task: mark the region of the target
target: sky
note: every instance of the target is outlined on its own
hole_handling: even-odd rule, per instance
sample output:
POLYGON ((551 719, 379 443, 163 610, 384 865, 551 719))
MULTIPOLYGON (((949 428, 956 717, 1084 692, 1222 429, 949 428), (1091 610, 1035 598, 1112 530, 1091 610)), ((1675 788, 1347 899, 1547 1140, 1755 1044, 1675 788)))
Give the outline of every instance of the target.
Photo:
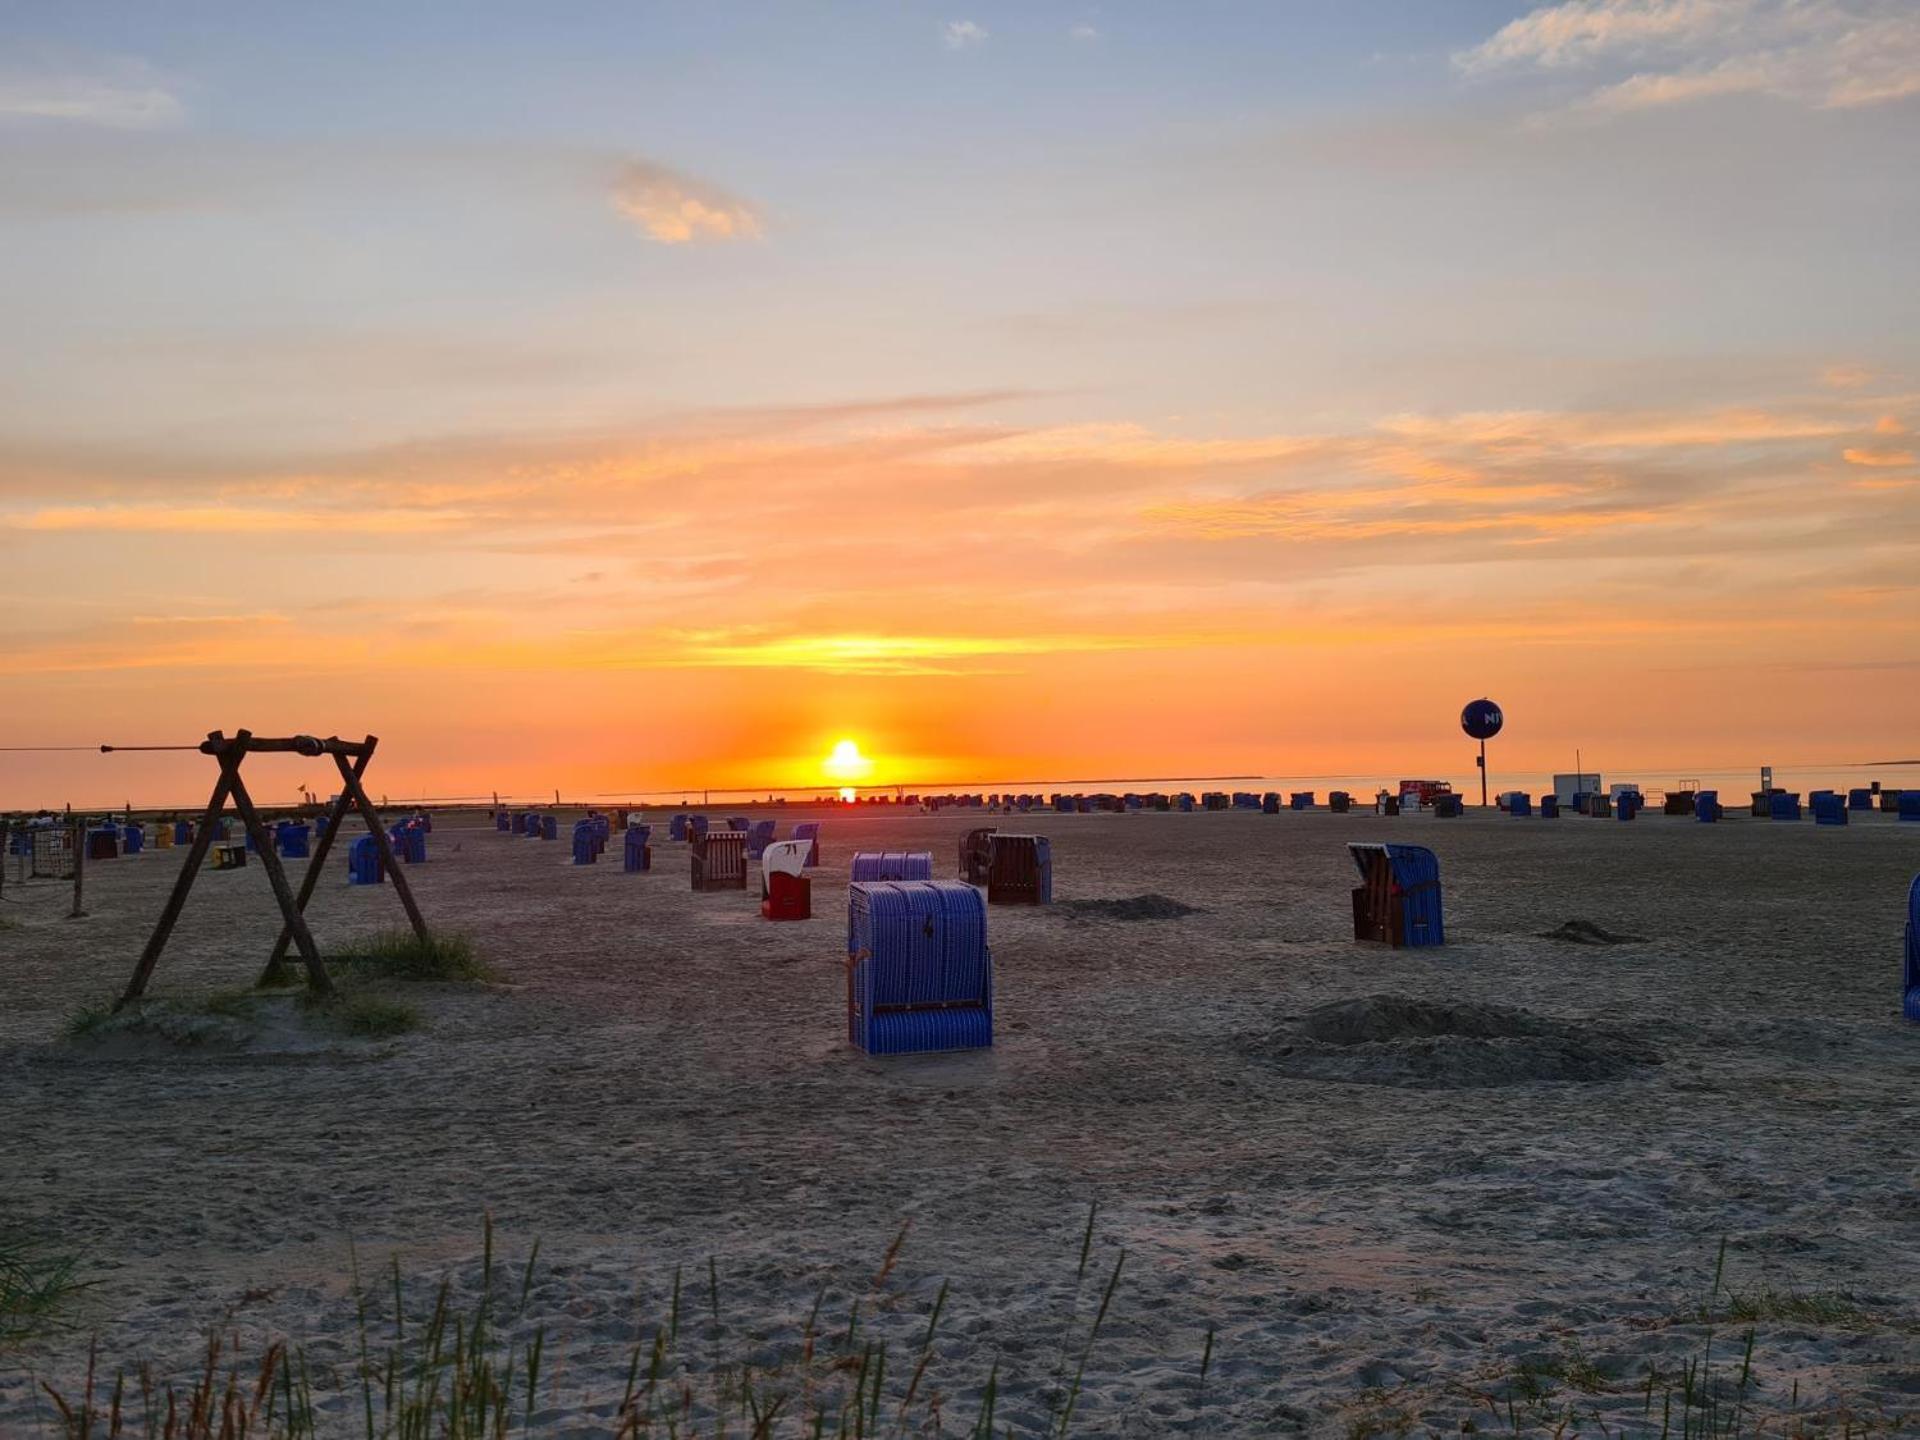
MULTIPOLYGON (((878 783, 1224 774, 1472 774, 1458 710, 1483 693, 1503 705, 1502 764, 1523 769, 1678 767, 1908 758, 1920 742, 1920 7, 1907 0, 1563 0, 1559 3, 1017 0, 264 6, 14 3, 0 15, 0 746, 189 743, 212 729, 382 736, 375 789, 429 796, 815 784, 836 741, 856 738, 878 783)), ((207 787, 201 758, 0 753, 0 805, 174 803, 207 787)), ((260 782, 270 794, 326 779, 282 768, 260 782)))

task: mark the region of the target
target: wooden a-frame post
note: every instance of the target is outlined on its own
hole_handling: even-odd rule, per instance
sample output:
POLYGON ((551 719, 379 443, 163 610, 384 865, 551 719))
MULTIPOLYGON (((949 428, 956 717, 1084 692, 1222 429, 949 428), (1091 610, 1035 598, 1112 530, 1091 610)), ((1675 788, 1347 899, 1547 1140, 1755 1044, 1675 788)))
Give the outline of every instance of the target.
POLYGON ((283 917, 283 927, 268 966, 268 975, 276 972, 289 942, 298 946, 313 991, 330 994, 333 984, 302 914, 349 801, 360 811, 376 840, 416 934, 424 940, 429 934, 405 878, 398 868, 388 835, 359 781, 377 743, 376 736, 357 742, 301 736, 267 739, 243 729, 230 738, 215 730, 199 748, 219 761, 220 772, 177 879, 116 1011, 141 997, 204 862, 225 803, 231 798, 254 844, 283 917), (289 752, 312 756, 330 754, 340 768, 345 786, 296 897, 287 879, 271 835, 266 829, 238 772, 243 759, 251 752, 289 752))

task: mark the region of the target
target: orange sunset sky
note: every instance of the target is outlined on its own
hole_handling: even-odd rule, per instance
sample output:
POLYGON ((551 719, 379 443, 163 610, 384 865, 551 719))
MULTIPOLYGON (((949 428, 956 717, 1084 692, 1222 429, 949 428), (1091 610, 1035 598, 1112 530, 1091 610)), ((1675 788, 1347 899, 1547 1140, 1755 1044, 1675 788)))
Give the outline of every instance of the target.
MULTIPOLYGON (((1499 763, 1513 770, 1636 769, 1653 783, 1713 766, 1907 759, 1920 740, 1920 10, 1865 0, 1510 4, 908 4, 581 6, 562 24, 511 6, 406 20, 352 4, 305 16, 207 4, 170 17, 28 4, 0 20, 0 745, 187 742, 214 728, 381 735, 376 792, 429 795, 815 784, 837 739, 857 737, 880 783, 1223 774, 1472 775, 1458 708, 1487 693, 1507 712, 1499 763)), ((200 758, 0 753, 0 805, 187 801, 211 780, 200 758)), ((264 793, 325 775, 281 761, 264 793)))

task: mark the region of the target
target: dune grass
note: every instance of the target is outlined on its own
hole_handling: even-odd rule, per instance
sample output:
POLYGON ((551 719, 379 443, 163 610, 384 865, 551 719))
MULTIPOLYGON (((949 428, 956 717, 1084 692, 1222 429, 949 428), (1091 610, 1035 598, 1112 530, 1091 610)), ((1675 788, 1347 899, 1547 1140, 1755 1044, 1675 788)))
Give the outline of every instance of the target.
MULTIPOLYGON (((559 1398, 545 1327, 528 1321, 528 1303, 539 1269, 539 1244, 512 1270, 497 1261, 491 1219, 485 1222, 478 1294, 456 1306, 451 1276, 440 1281, 430 1306, 413 1305, 397 1259, 376 1284, 350 1279, 358 1319, 351 1364, 330 1369, 314 1365, 302 1349, 277 1340, 255 1355, 219 1332, 209 1338, 194 1380, 183 1385, 161 1377, 147 1364, 105 1380, 93 1353, 79 1394, 45 1388, 67 1436, 164 1440, 319 1440, 352 1435, 371 1440, 499 1440, 541 1432, 541 1409, 559 1398)), ((907 1235, 903 1227, 867 1288, 830 1319, 824 1282, 805 1317, 771 1339, 763 1329, 733 1330, 724 1318, 718 1264, 710 1259, 697 1280, 676 1269, 663 1309, 639 1325, 618 1398, 599 1396, 603 1433, 621 1440, 700 1440, 730 1436, 743 1440, 891 1440, 936 1435, 984 1440, 1014 1432, 1001 1415, 998 1362, 969 1378, 937 1374, 937 1347, 949 1292, 943 1284, 912 1344, 898 1351, 867 1334, 907 1235), (956 1415, 955 1390, 973 1393, 969 1414, 956 1415)), ((1121 1252, 1091 1319, 1069 1314, 1060 1341, 1061 1356, 1078 1355, 1070 1384, 1055 1384, 1046 1427, 1023 1434, 1070 1435, 1086 1370, 1115 1296, 1125 1259, 1121 1252)), ((1086 1276, 1091 1243, 1084 1244, 1075 1290, 1086 1276)), ((1201 1394, 1212 1353, 1211 1333, 1200 1367, 1201 1394)))
POLYGON ((379 991, 346 986, 327 996, 303 994, 299 1001, 303 1010, 346 1034, 370 1038, 381 1038, 418 1030, 423 1022, 420 1011, 411 1004, 379 991))
POLYGON ((0 1349, 59 1326, 59 1310, 86 1283, 79 1278, 79 1259, 74 1255, 54 1251, 22 1235, 0 1231, 0 1349))
POLYGON ((352 948, 324 957, 331 972, 348 977, 411 982, 479 982, 493 979, 493 972, 477 955, 470 940, 462 935, 434 933, 424 940, 407 930, 383 933, 357 943, 352 948))

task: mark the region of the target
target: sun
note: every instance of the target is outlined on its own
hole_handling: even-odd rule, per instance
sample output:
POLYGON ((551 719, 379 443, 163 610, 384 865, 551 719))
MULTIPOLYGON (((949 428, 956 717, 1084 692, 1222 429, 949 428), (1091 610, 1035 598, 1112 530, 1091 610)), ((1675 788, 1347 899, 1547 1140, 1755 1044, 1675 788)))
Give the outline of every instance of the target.
POLYGON ((843 738, 837 742, 823 764, 824 771, 832 779, 843 782, 852 782, 867 779, 872 773, 874 765, 872 760, 863 755, 857 742, 850 738, 843 738))

